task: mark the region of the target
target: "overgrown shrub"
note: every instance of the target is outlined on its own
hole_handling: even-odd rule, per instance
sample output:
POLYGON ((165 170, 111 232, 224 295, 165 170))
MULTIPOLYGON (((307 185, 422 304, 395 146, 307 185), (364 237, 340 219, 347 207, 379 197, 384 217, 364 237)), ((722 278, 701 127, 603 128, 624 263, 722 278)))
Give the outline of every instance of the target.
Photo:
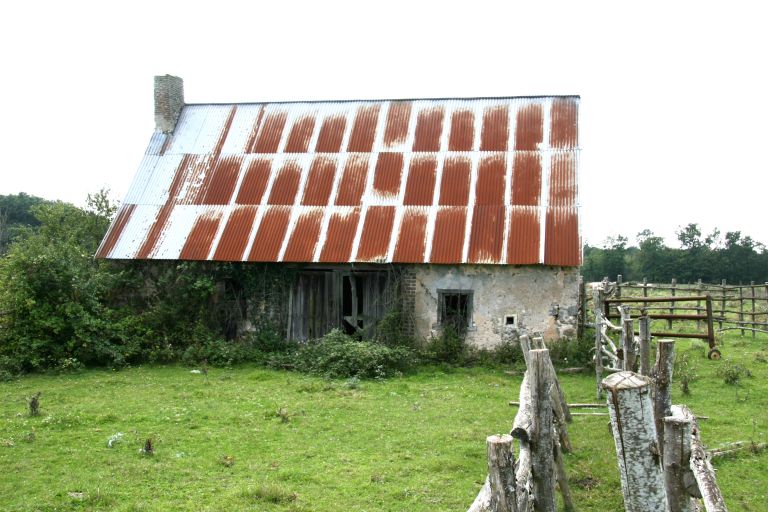
POLYGON ((691 363, 688 352, 684 352, 677 356, 674 365, 674 377, 680 384, 682 392, 687 395, 690 394, 690 384, 696 380, 698 376, 695 368, 691 363))
POLYGON ((547 347, 550 352, 550 356, 554 365, 560 367, 585 367, 593 364, 594 342, 594 338, 584 337, 580 338, 569 338, 547 343, 547 347))
POLYGON ((438 335, 432 335, 427 342, 425 349, 425 354, 428 359, 434 362, 440 362, 452 364, 462 364, 467 361, 468 349, 464 336, 451 326, 445 326, 438 335))
MULTIPOLYGON (((404 347, 389 347, 379 343, 367 341, 359 341, 335 328, 319 340, 309 342, 290 355, 293 368, 299 371, 323 375, 329 378, 383 378, 402 373, 412 368, 417 362, 416 354, 411 349, 404 347)), ((282 358, 278 360, 284 364, 286 359, 282 358)))
POLYGON ((737 385, 743 378, 747 378, 753 376, 750 370, 744 366, 738 363, 733 363, 729 361, 722 361, 717 370, 717 375, 723 378, 724 383, 731 385, 737 385))

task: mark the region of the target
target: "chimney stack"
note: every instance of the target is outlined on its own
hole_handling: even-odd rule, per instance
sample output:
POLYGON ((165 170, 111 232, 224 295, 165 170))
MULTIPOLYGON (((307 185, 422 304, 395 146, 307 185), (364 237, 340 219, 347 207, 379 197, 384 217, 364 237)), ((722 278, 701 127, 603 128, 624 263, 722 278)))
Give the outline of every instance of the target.
POLYGON ((155 121, 156 123, 156 131, 167 133, 173 132, 182 109, 184 105, 183 82, 182 78, 170 75, 154 76, 155 121))

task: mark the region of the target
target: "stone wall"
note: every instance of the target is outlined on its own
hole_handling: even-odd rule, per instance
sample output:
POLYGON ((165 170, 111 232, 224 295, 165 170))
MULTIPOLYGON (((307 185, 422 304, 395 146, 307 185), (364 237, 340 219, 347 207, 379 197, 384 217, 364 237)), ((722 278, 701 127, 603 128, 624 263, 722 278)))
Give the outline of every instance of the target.
POLYGON ((547 341, 576 336, 578 308, 579 270, 575 267, 472 265, 451 266, 447 265, 415 265, 409 269, 414 278, 412 315, 415 334, 422 339, 438 333, 441 328, 438 322, 438 299, 440 290, 463 290, 472 291, 472 307, 471 322, 467 335, 468 342, 477 346, 491 348, 506 340, 515 341, 523 327, 530 333, 541 333, 547 341), (506 325, 506 316, 514 316, 515 325, 506 325))

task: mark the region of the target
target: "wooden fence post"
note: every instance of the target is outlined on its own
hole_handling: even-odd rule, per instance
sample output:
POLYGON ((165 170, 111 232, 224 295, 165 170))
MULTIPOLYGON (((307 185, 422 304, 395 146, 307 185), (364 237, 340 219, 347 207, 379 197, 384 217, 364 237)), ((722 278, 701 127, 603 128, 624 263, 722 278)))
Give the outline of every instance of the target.
POLYGON ((627 371, 615 373, 603 379, 603 386, 607 393, 607 400, 619 466, 622 490, 626 512, 652 512, 665 511, 667 507, 666 497, 658 450, 650 394, 650 379, 627 371))
POLYGON ((724 278, 721 282, 721 289, 722 293, 720 317, 719 322, 719 328, 722 329, 723 327, 723 320, 725 316, 726 304, 726 281, 724 278))
MULTIPOLYGON (((697 284, 698 284, 697 295, 700 296, 703 294, 702 281, 699 277, 697 284)), ((696 314, 701 314, 701 301, 697 299, 696 314)), ((697 320, 697 330, 701 330, 701 320, 697 320)))
MULTIPOLYGON (((643 297, 647 297, 648 295, 648 290, 647 288, 648 284, 647 279, 645 276, 643 279, 643 297)), ((644 301, 643 305, 644 309, 648 307, 648 303, 645 303, 644 301)))
POLYGON ((642 315, 639 320, 639 331, 640 353, 640 373, 645 376, 649 376, 651 371, 650 360, 650 337, 650 318, 644 308, 642 311, 642 315))
POLYGON ((675 351, 674 341, 669 339, 663 339, 658 341, 657 346, 657 355, 653 373, 655 383, 654 388, 653 403, 654 417, 659 449, 662 453, 664 446, 664 417, 671 415, 671 386, 674 363, 675 351))
MULTIPOLYGON (((674 277, 671 281, 671 296, 675 298, 676 294, 677 281, 674 277)), ((674 316, 675 312, 675 302, 671 300, 670 305, 669 314, 674 316)), ((668 329, 671 330, 673 325, 672 319, 668 319, 668 329)))
POLYGON ((751 314, 752 323, 751 325, 753 329, 752 332, 752 337, 755 338, 756 336, 756 331, 754 330, 758 328, 756 321, 756 316, 755 314, 756 310, 756 306, 755 282, 751 280, 750 284, 751 296, 751 306, 752 316, 751 314))
POLYGON ((669 512, 692 512, 691 496, 700 497, 696 483, 690 468, 690 463, 693 416, 686 407, 672 406, 672 414, 664 418, 665 438, 665 444, 663 452, 663 463, 665 483, 669 508, 669 512))
POLYGON ((623 313, 621 339, 622 343, 623 359, 623 370, 635 371, 636 356, 634 338, 634 325, 633 321, 628 314, 628 307, 624 306, 626 309, 626 317, 623 313))
POLYGON ((548 355, 547 349, 535 349, 530 351, 530 364, 529 368, 533 426, 532 427, 533 436, 531 444, 531 464, 533 480, 533 492, 535 499, 535 512, 556 512, 554 455, 553 414, 551 399, 552 389, 551 375, 545 359, 548 355))
POLYGON ((621 289, 623 282, 623 277, 621 274, 617 275, 616 288, 616 298, 621 298, 621 289))
POLYGON ((595 288, 593 291, 593 305, 595 313, 595 363, 596 385, 596 396, 598 400, 602 399, 602 384, 601 386, 603 368, 602 359, 602 323, 603 319, 602 308, 601 292, 599 288, 595 288))
POLYGON ((740 285, 738 289, 739 291, 739 319, 742 329, 740 330, 742 338, 744 336, 745 332, 743 328, 744 326, 744 306, 743 287, 740 285))
POLYGON ((577 326, 577 338, 582 340, 587 322, 587 302, 586 289, 583 277, 579 275, 579 320, 577 326))

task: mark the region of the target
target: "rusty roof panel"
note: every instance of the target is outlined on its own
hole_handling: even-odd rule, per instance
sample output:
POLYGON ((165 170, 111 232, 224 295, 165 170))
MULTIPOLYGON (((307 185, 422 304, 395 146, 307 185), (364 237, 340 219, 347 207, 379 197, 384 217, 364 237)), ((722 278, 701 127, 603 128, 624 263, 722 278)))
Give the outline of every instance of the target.
POLYGON ((252 246, 248 259, 250 261, 256 261, 273 262, 277 261, 285 234, 288 227, 291 214, 291 208, 287 206, 269 206, 263 207, 265 211, 254 240, 252 246))
POLYGON ((363 262, 386 262, 387 253, 393 226, 395 214, 395 207, 383 206, 371 206, 367 210, 358 250, 355 260, 363 262))
POLYGON ((340 263, 349 261, 357 227, 360 217, 360 207, 354 208, 337 208, 331 215, 328 226, 326 238, 319 259, 320 262, 329 263, 340 263))
POLYGON ((402 263, 421 263, 425 261, 426 236, 429 209, 422 207, 406 207, 404 210, 401 224, 392 260, 393 262, 402 263))
POLYGON ((375 168, 373 185, 376 192, 383 196, 389 196, 396 195, 399 191, 403 169, 403 153, 387 152, 379 154, 375 168))
POLYGON ((173 134, 154 134, 120 211, 97 255, 112 258, 209 258, 228 261, 248 260, 277 261, 282 259, 333 262, 360 261, 432 261, 438 263, 480 262, 502 264, 573 264, 581 258, 578 224, 578 97, 537 97, 525 98, 456 99, 207 105, 185 105, 173 134))
POLYGON ((357 111, 350 138, 348 148, 348 152, 371 152, 373 148, 373 144, 376 133, 378 118, 381 106, 378 104, 360 106, 357 111))
POLYGON ((433 201, 437 164, 437 158, 433 155, 416 155, 411 159, 403 202, 404 205, 422 205, 426 206, 431 205, 433 201))
POLYGON ((442 175, 439 202, 440 205, 453 206, 466 206, 468 202, 470 188, 472 163, 469 157, 465 156, 450 156, 445 159, 442 175))
POLYGON ((483 151, 506 151, 509 137, 509 109, 507 105, 500 105, 486 108, 483 114, 483 120, 480 149, 483 151))
POLYGON ((440 150, 440 140, 443 128, 444 114, 444 108, 440 107, 434 108, 425 108, 418 113, 413 150, 417 152, 434 152, 440 150))
POLYGON ((565 208, 549 207, 547 211, 546 220, 546 231, 544 257, 544 265, 577 266, 581 264, 581 244, 579 231, 577 207, 565 208))
POLYGON ((511 264, 534 264, 539 263, 540 254, 539 247, 540 231, 539 208, 530 206, 513 206, 509 208, 509 224, 507 242, 507 262, 511 264))
POLYGON ((231 212, 216 248, 213 259, 221 261, 238 261, 242 260, 245 252, 257 210, 257 206, 237 206, 231 212))
POLYGON ((96 257, 100 258, 104 258, 108 257, 114 248, 120 236, 123 232, 136 206, 135 204, 123 204, 120 208, 115 218, 96 253, 96 257))
POLYGON ((515 149, 519 151, 534 151, 539 149, 539 144, 543 143, 543 118, 542 105, 539 103, 532 103, 522 107, 517 114, 515 149))
POLYGON ((503 205, 505 200, 505 195, 506 159, 504 153, 497 153, 490 156, 483 156, 478 164, 475 204, 482 205, 503 205))
POLYGON ((297 120, 292 127, 286 143, 285 152, 290 153, 306 153, 308 148, 309 144, 315 125, 316 120, 314 116, 304 116, 297 120))
POLYGON ((221 212, 207 212, 198 217, 193 226, 178 256, 179 259, 190 260, 206 260, 211 248, 211 245, 218 229, 221 218, 221 212))
POLYGON ((302 170, 298 161, 294 159, 288 159, 283 164, 277 174, 269 196, 268 204, 275 205, 290 205, 294 204, 301 178, 302 170))
POLYGON ((297 221, 289 241, 284 255, 282 261, 291 262, 308 262, 313 260, 313 257, 320 233, 321 222, 323 217, 323 209, 318 207, 304 208, 297 221))
POLYGON ((575 98, 554 98, 552 102, 551 113, 551 123, 550 146, 559 149, 565 149, 576 148, 578 145, 578 104, 575 98))
POLYGON ((332 115, 325 118, 321 126, 315 151, 320 152, 336 153, 340 152, 341 147, 346 125, 346 118, 341 115, 332 115))
POLYGON ((268 183, 272 167, 272 162, 270 158, 261 156, 257 156, 252 158, 247 164, 245 172, 236 200, 236 204, 247 205, 257 205, 261 203, 264 194, 268 183))
POLYGON ((462 258, 466 220, 466 207, 439 207, 436 214, 436 218, 429 262, 434 263, 458 263, 462 261, 462 258))
POLYGON ((512 173, 512 205, 538 205, 540 201, 541 187, 541 154, 537 152, 517 152, 514 157, 514 161, 512 173))
POLYGON ((408 132, 408 128, 412 105, 411 101, 397 101, 390 104, 384 136, 384 148, 393 148, 401 146, 405 143, 408 132))
POLYGON ((340 182, 335 204, 339 205, 354 206, 362 205, 361 199, 365 189, 367 177, 369 170, 369 163, 370 157, 366 154, 360 154, 358 155, 349 155, 345 164, 343 175, 340 182))
POLYGON ((219 158, 214 167, 212 172, 206 176, 203 187, 205 193, 201 197, 201 204, 216 205, 222 205, 230 203, 238 178, 243 159, 243 155, 234 155, 219 158))
POLYGON ((337 166, 337 159, 333 157, 325 155, 319 155, 314 158, 310 168, 301 203, 303 205, 311 205, 322 206, 328 204, 333 184, 337 166))
POLYGON ((287 118, 287 112, 283 111, 274 111, 265 114, 265 118, 261 121, 256 138, 254 143, 252 152, 257 153, 274 153, 277 151, 285 126, 287 118))
POLYGON ((551 165, 549 185, 549 200, 548 205, 559 207, 577 205, 577 166, 576 155, 571 152, 553 152, 551 156, 551 165))
POLYGON ((501 205, 475 205, 473 211, 469 242, 468 263, 489 263, 493 264, 502 263, 502 252, 504 239, 505 217, 505 207, 501 205))

